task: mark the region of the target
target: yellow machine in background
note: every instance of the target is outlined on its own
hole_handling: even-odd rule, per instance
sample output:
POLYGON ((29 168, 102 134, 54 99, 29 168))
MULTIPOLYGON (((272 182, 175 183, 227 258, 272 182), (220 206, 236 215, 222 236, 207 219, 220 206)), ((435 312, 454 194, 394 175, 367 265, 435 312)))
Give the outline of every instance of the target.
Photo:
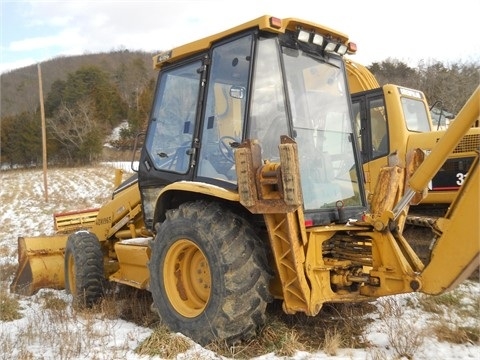
MULTIPOLYGON (((356 132, 361 151, 367 191, 373 194, 381 169, 388 164, 388 156, 393 153, 404 165, 407 153, 413 149, 419 148, 428 154, 446 131, 435 131, 432 122, 429 107, 424 94, 418 90, 391 84, 380 86, 371 72, 362 65, 350 60, 346 60, 350 88, 356 125, 356 132)), ((407 220, 409 224, 429 227, 437 217, 445 213, 455 197, 456 193, 467 177, 467 173, 480 147, 480 128, 472 127, 464 136, 452 153, 448 155, 441 167, 429 183, 427 196, 422 200, 421 205, 414 208, 407 220)))
POLYGON ((452 125, 425 159, 422 151, 414 150, 406 154, 406 160, 382 168, 371 201, 367 204, 360 152, 357 144, 344 55, 355 51, 345 34, 308 21, 264 16, 223 32, 154 56, 154 67, 159 70, 157 88, 137 174, 115 191, 112 199, 99 210, 94 223, 60 238, 22 238, 19 248, 19 269, 11 287, 11 291, 28 294, 42 287, 65 287, 80 305, 92 305, 103 296, 105 281, 150 290, 155 307, 164 323, 173 331, 182 333, 203 345, 215 340, 234 342, 251 338, 264 325, 267 303, 279 298, 287 314, 301 312, 314 317, 327 302, 360 302, 378 297, 416 291, 437 295, 464 280, 478 266, 480 249, 478 152, 448 212, 435 223, 436 242, 429 264, 423 263, 402 235, 401 230, 410 205, 419 202, 418 198, 479 115, 478 103, 480 88, 473 94, 452 125), (32 264, 44 259, 44 269, 32 264), (63 256, 63 268, 54 267, 63 256))
MULTIPOLYGON (((427 155, 446 132, 436 130, 432 123, 431 113, 425 96, 421 91, 391 84, 380 86, 371 72, 365 66, 346 58, 346 64, 356 126, 355 132, 358 140, 362 158, 368 200, 372 198, 382 168, 393 161, 398 162, 403 166, 408 162, 407 154, 414 149, 421 149, 427 155)), ((438 218, 445 214, 467 176, 468 171, 480 147, 480 131, 477 120, 464 136, 452 153, 448 155, 443 164, 429 183, 426 195, 419 205, 411 208, 407 216, 403 234, 424 262, 429 262, 432 242, 434 238, 432 226, 438 218)))

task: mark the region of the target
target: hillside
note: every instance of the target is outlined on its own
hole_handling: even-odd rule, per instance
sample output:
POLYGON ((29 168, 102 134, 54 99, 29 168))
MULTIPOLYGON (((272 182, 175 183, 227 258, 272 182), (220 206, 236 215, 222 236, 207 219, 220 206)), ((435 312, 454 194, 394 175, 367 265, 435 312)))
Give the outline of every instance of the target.
MULTIPOLYGON (((73 73, 84 66, 96 66, 111 75, 112 79, 119 78, 121 74, 128 74, 131 67, 142 68, 148 77, 153 78, 155 75, 152 65, 152 59, 153 53, 139 52, 131 52, 127 50, 107 53, 89 54, 65 57, 58 57, 41 63, 41 68, 44 99, 50 91, 52 83, 58 80, 66 80, 68 73, 73 73)), ((38 68, 36 64, 26 67, 14 70, 0 75, 0 117, 15 115, 25 111, 34 111, 39 105, 39 97, 38 68)))
MULTIPOLYGON (((451 64, 443 64, 434 60, 428 63, 419 63, 417 67, 411 68, 404 63, 395 59, 388 58, 381 62, 371 64, 368 68, 377 79, 380 84, 393 83, 423 91, 431 104, 438 100, 442 101, 443 107, 450 112, 457 113, 476 87, 480 79, 478 70, 480 65, 480 61, 468 62, 459 62, 451 64)), ((138 75, 139 69, 149 78, 154 78, 156 74, 152 67, 152 53, 125 50, 105 53, 89 54, 74 56, 61 56, 41 63, 44 99, 50 91, 52 83, 58 80, 65 80, 69 74, 73 73, 84 66, 96 66, 111 75, 112 79, 119 83, 119 87, 127 87, 126 78, 138 75)), ((39 100, 38 71, 37 64, 17 69, 0 75, 0 117, 16 115, 24 111, 33 111, 38 108, 39 100)))
MULTIPOLYGON (((117 150, 132 150, 137 134, 146 128, 153 98, 156 74, 152 67, 152 53, 123 51, 60 57, 42 63, 42 86, 48 137, 47 146, 49 163, 58 165, 89 164, 96 161, 118 159, 118 154, 102 154, 105 144, 113 129, 123 123, 127 124, 118 140, 112 146, 117 150)), ((33 65, 0 75, 0 115, 1 119, 0 162, 9 166, 18 165, 37 165, 41 163, 42 146, 39 105, 38 66, 33 65)), ((368 67, 380 84, 391 83, 424 91, 429 104, 441 104, 443 110, 453 114, 460 109, 478 84, 478 66, 474 63, 445 65, 438 63, 413 68, 393 59, 380 62, 368 67)))

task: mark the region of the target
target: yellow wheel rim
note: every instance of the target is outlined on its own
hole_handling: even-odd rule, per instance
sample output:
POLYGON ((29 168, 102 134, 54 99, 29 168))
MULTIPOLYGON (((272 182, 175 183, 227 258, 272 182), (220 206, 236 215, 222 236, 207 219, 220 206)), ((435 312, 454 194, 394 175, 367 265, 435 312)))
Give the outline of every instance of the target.
POLYGON ((71 294, 76 295, 76 289, 75 268, 75 264, 74 257, 72 253, 71 252, 68 256, 67 269, 67 273, 66 275, 68 278, 69 285, 70 289, 69 289, 71 294))
POLYGON ((185 317, 192 318, 197 316, 203 312, 209 300, 211 289, 211 276, 208 261, 204 254, 196 244, 189 240, 185 239, 181 239, 171 246, 167 252, 163 269, 163 280, 167 296, 171 304, 179 314, 185 317))

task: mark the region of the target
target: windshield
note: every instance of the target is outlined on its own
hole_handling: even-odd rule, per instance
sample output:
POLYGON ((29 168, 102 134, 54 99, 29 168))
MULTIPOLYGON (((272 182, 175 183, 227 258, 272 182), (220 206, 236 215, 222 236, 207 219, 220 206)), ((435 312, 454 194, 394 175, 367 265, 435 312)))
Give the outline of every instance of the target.
POLYGON ((330 58, 327 63, 323 58, 317 59, 299 50, 284 49, 283 58, 287 83, 287 89, 291 112, 293 128, 293 135, 298 145, 303 193, 305 210, 358 206, 362 205, 355 158, 347 89, 341 58, 330 58))

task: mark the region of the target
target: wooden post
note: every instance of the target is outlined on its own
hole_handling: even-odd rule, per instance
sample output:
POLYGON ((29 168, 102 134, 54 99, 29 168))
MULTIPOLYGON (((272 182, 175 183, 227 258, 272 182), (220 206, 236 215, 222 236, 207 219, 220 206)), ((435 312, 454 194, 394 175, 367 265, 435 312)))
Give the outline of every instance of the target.
POLYGON ((41 71, 41 67, 39 62, 38 66, 39 89, 39 95, 41 115, 42 139, 42 150, 43 160, 42 158, 43 166, 44 189, 45 191, 45 201, 48 202, 48 193, 47 170, 47 161, 46 138, 46 132, 45 117, 44 106, 43 91, 41 71))

